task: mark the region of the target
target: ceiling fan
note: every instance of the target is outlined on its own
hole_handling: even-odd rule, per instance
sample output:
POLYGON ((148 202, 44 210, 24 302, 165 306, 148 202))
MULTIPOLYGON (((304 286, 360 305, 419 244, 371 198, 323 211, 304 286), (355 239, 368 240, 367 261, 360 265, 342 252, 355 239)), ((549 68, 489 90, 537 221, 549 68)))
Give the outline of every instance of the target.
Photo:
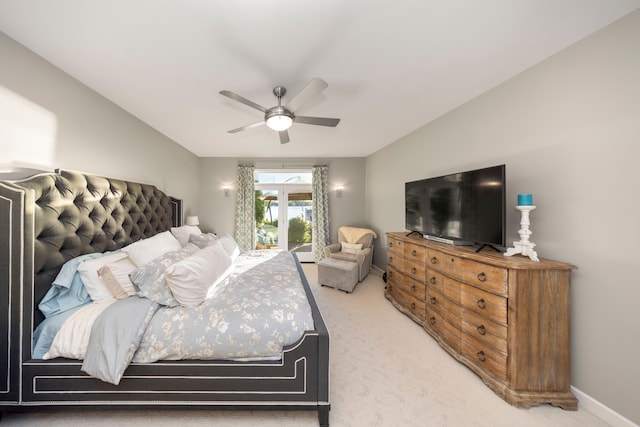
POLYGON ((229 133, 235 133, 260 126, 265 124, 270 128, 278 132, 281 144, 290 142, 288 130, 294 122, 298 123, 334 127, 338 125, 340 119, 334 118, 314 117, 295 115, 294 112, 308 100, 317 95, 327 88, 328 84, 320 78, 313 78, 299 93, 290 100, 286 107, 281 104, 282 97, 286 94, 286 89, 282 86, 278 86, 273 89, 273 94, 278 98, 278 105, 270 108, 266 108, 228 90, 223 90, 219 92, 222 95, 256 109, 264 113, 264 120, 227 131, 229 133))

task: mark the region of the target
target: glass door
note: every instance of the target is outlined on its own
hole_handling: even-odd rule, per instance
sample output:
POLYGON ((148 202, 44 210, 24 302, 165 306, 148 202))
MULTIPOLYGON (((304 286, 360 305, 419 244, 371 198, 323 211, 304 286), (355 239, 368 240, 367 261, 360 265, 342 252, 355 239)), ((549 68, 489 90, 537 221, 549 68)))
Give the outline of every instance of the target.
POLYGON ((313 219, 312 204, 311 171, 256 171, 256 249, 283 249, 296 253, 301 262, 313 262, 311 223, 313 219))

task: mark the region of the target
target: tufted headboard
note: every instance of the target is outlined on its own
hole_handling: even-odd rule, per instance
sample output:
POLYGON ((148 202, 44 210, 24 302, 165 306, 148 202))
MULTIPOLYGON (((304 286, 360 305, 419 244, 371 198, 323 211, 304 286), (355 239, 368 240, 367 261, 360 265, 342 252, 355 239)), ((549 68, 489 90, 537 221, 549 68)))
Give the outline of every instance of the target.
POLYGON ((2 183, 5 188, 10 188, 19 195, 23 205, 21 217, 13 214, 14 221, 1 224, 3 228, 13 228, 9 230, 2 229, 3 237, 15 233, 20 221, 23 225, 24 265, 33 264, 33 300, 36 305, 48 290, 52 282, 63 264, 70 259, 83 254, 116 250, 133 242, 156 234, 181 224, 181 202, 166 195, 154 186, 68 171, 59 171, 55 173, 38 175, 22 181, 2 183))

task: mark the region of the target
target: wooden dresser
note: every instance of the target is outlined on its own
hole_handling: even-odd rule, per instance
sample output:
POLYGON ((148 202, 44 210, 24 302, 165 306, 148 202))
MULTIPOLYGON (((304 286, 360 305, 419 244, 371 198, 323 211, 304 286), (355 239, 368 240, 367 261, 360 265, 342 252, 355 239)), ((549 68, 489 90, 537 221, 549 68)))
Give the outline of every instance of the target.
POLYGON ((525 407, 547 403, 569 410, 577 410, 577 400, 570 390, 570 288, 571 264, 546 260, 534 262, 522 256, 506 257, 488 247, 476 254, 473 247, 447 245, 400 233, 387 233, 388 247, 387 287, 384 294, 397 308, 423 327, 451 355, 474 371, 497 394, 514 406, 525 407))

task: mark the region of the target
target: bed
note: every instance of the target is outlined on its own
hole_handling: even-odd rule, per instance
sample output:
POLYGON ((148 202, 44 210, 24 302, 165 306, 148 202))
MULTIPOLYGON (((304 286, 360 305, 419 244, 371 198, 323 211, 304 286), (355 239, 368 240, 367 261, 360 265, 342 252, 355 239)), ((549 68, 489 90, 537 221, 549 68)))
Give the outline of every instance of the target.
MULTIPOLYGON (((47 320, 38 306, 52 290, 51 286, 65 265, 78 257, 92 254, 119 253, 183 225, 181 200, 169 197, 154 186, 69 171, 42 174, 17 182, 0 182, 0 381, 0 411, 58 407, 103 408, 183 408, 317 411, 320 426, 329 426, 329 335, 296 255, 286 253, 270 256, 255 252, 246 256, 263 259, 265 266, 281 258, 285 265, 286 275, 296 277, 308 304, 311 322, 295 339, 270 356, 256 356, 250 353, 226 357, 219 356, 155 361, 149 357, 128 360, 119 378, 110 382, 82 366, 85 361, 64 357, 34 358, 33 333, 47 320)), ((226 283, 251 282, 243 271, 228 274, 226 283)), ((240 263, 246 271, 257 271, 244 257, 240 263)), ((258 280, 267 282, 268 270, 258 280)), ((153 322, 152 316, 142 316, 145 322, 153 322)), ((122 301, 144 300, 135 296, 122 301)), ((161 303, 154 316, 165 308, 161 303)), ((111 327, 105 327, 105 334, 111 333, 111 327)))

